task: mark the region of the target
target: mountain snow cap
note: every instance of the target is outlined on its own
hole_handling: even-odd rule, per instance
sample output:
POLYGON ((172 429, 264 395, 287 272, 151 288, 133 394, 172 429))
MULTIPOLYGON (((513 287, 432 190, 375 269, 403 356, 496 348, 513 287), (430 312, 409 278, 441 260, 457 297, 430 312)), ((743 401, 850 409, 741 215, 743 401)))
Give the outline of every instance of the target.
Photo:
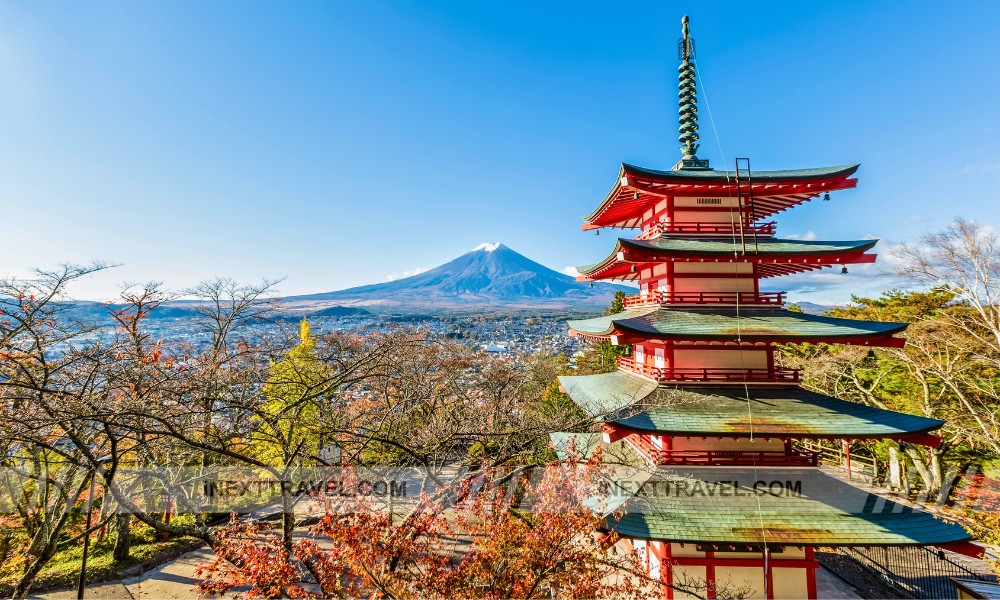
POLYGON ((493 243, 484 243, 477 246, 472 251, 479 251, 492 252, 498 249, 502 244, 498 242, 493 243))

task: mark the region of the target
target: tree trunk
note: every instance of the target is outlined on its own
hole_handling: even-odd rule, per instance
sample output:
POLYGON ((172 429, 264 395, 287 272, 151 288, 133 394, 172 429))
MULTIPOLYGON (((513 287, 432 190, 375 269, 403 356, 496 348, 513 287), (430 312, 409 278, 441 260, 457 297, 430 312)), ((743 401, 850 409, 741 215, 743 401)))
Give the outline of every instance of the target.
POLYGON ((293 536, 295 525, 294 507, 290 493, 283 491, 282 498, 283 511, 282 514, 282 540, 285 551, 291 555, 293 547, 293 536))
POLYGON ((12 595, 13 598, 18 599, 25 598, 39 573, 55 553, 56 545, 54 540, 50 540, 44 547, 40 553, 27 566, 19 581, 14 588, 12 595))
POLYGON ((890 445, 888 449, 889 459, 889 463, 887 483, 890 490, 895 491, 902 489, 901 475, 902 471, 897 448, 890 445))
MULTIPOLYGON (((110 499, 111 497, 109 491, 105 488, 103 492, 100 506, 100 510, 97 521, 102 524, 106 517, 111 504, 110 499)), ((107 533, 107 526, 103 526, 98 530, 97 542, 102 542, 107 533)))
POLYGON ((114 525, 116 536, 113 552, 113 559, 115 563, 121 563, 125 562, 129 559, 130 547, 130 539, 129 534, 132 515, 125 512, 120 512, 115 516, 114 525))
POLYGON ((937 500, 937 495, 942 491, 943 475, 943 466, 940 457, 940 453, 934 449, 930 449, 930 459, 928 467, 932 478, 935 483, 932 489, 928 488, 927 499, 929 503, 937 500))
POLYGON ((925 458, 919 449, 908 444, 901 447, 910 459, 914 467, 923 481, 925 489, 924 493, 929 497, 934 494, 936 494, 940 487, 940 473, 934 474, 929 467, 925 458))

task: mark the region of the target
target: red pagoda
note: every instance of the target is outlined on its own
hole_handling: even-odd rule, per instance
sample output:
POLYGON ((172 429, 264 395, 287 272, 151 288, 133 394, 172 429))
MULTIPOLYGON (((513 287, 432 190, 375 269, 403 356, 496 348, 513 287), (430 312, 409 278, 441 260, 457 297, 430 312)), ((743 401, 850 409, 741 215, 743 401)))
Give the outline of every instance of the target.
POLYGON ((817 197, 855 186, 857 165, 752 173, 737 162, 736 171, 717 171, 697 155, 698 129, 694 46, 685 16, 679 50, 681 160, 669 172, 623 164, 609 195, 585 219, 584 229, 610 228, 639 229, 637 237, 618 240, 608 258, 580 269, 580 281, 623 280, 639 283, 638 294, 625 299, 625 312, 569 323, 573 335, 633 346, 632 356, 620 358, 617 372, 560 378, 562 389, 585 411, 603 423, 603 434, 554 434, 556 451, 586 453, 602 445, 606 456, 626 457, 648 473, 639 490, 622 488, 608 509, 620 508, 625 516, 606 519, 606 528, 624 539, 642 558, 650 572, 662 581, 664 598, 713 597, 725 589, 756 598, 817 598, 815 548, 932 545, 970 554, 982 553, 962 527, 860 490, 819 471, 816 454, 799 447, 802 440, 889 439, 937 447, 941 421, 864 406, 800 388, 800 372, 775 366, 775 344, 821 343, 901 348, 905 323, 854 321, 785 310, 783 292, 761 292, 761 279, 873 261, 875 240, 811 241, 777 238, 773 215, 817 197))

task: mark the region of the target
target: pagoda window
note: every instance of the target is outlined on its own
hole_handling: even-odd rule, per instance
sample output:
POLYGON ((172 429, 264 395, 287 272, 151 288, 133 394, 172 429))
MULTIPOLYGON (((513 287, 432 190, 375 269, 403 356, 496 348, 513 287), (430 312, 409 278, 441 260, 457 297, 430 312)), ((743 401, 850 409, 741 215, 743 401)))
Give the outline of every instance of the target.
POLYGON ((660 369, 666 368, 665 353, 665 348, 659 347, 654 349, 654 367, 660 369))
POLYGON ((641 365, 645 365, 645 348, 644 344, 637 344, 634 346, 635 356, 635 360, 637 364, 641 365))
POLYGON ((687 208, 718 207, 722 207, 739 209, 739 200, 737 196, 732 196, 707 196, 685 197, 674 197, 674 204, 675 210, 687 208))
POLYGON ((658 450, 663 450, 663 436, 659 435, 653 435, 649 437, 653 446, 658 450))

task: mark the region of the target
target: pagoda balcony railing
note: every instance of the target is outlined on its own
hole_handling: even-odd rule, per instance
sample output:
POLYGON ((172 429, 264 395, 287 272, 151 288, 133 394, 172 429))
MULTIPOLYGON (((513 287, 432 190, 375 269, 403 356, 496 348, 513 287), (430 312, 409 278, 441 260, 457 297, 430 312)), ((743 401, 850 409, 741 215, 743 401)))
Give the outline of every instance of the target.
POLYGON ((728 383, 732 384, 751 383, 770 383, 793 384, 799 383, 801 379, 801 371, 797 369, 757 369, 711 368, 660 368, 638 363, 633 359, 626 357, 618 357, 619 370, 634 373, 660 383, 728 383))
POLYGON ((649 293, 626 297, 623 302, 624 308, 670 304, 693 305, 732 305, 780 307, 784 302, 784 292, 675 292, 653 291, 649 293))
MULTIPOLYGON (((648 239, 657 237, 661 235, 724 235, 728 236, 739 235, 741 230, 739 224, 734 225, 730 223, 707 223, 694 222, 690 223, 658 223, 645 230, 639 235, 637 239, 648 239)), ((744 236, 753 236, 770 237, 774 236, 776 228, 776 221, 762 223, 744 224, 742 230, 744 236)))
POLYGON ((658 464, 679 465, 747 465, 770 466, 815 466, 819 463, 816 453, 795 451, 790 452, 778 451, 732 451, 710 450, 657 450, 658 464))
POLYGON ((753 465, 762 466, 818 466, 819 458, 818 453, 797 448, 787 451, 705 450, 673 450, 657 448, 647 436, 631 435, 624 438, 649 460, 658 465, 725 466, 753 465))

